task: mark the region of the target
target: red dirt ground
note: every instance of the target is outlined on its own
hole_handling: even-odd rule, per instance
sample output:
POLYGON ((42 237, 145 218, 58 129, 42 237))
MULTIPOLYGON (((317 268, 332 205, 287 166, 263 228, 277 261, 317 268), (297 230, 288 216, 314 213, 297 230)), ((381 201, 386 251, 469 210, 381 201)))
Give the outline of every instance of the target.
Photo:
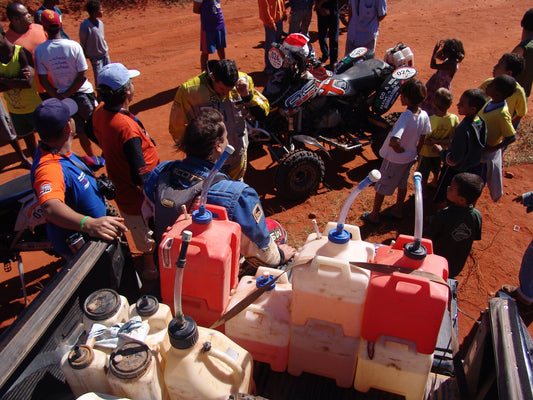
MULTIPOLYGON (((161 160, 177 158, 167 129, 170 106, 177 87, 185 80, 199 73, 199 17, 192 13, 192 3, 180 6, 147 5, 144 9, 107 12, 103 16, 111 60, 142 71, 135 81, 135 97, 132 110, 143 122, 149 133, 156 139, 161 160)), ((526 9, 533 7, 533 1, 486 0, 482 2, 465 0, 390 0, 388 15, 382 23, 376 54, 380 55, 400 41, 410 46, 414 53, 419 78, 425 82, 432 74, 428 64, 436 40, 452 37, 462 39, 467 55, 453 81, 453 91, 456 97, 466 89, 476 87, 486 78, 492 76, 492 67, 503 53, 511 51, 519 41, 521 33, 520 20, 526 9)), ((465 313, 475 318, 486 308, 488 298, 504 283, 518 284, 517 276, 522 254, 533 236, 532 216, 526 214, 524 207, 511 201, 514 196, 533 189, 533 165, 521 165, 504 168, 515 178, 504 178, 505 196, 495 205, 485 191, 477 205, 483 215, 483 239, 475 244, 470 258, 459 278, 459 307, 465 313)), ((362 157, 334 152, 332 160, 327 162, 327 181, 315 196, 300 204, 280 201, 272 188, 273 172, 269 157, 260 151, 251 151, 251 162, 245 180, 260 192, 266 213, 281 222, 289 233, 290 244, 301 245, 312 230, 311 220, 316 217, 321 230, 328 221, 336 221, 344 201, 355 185, 373 168, 379 168, 379 163, 369 149, 365 149, 362 157)), ((222 4, 227 26, 227 57, 235 59, 240 69, 250 74, 258 87, 264 86, 262 42, 264 35, 255 0, 223 0, 222 4)), ((412 198, 406 204, 407 218, 399 222, 386 220, 378 227, 364 226, 358 216, 371 207, 374 192, 370 189, 357 198, 351 208, 347 222, 361 227, 363 238, 369 242, 387 243, 401 234, 413 234, 414 207, 412 198)), ((27 276, 27 283, 33 295, 54 270, 45 266, 55 259, 40 253, 24 254, 25 270, 37 270, 33 276, 27 276)), ((18 168, 10 146, 0 148, 0 184, 27 171, 18 168)), ((65 30, 74 40, 84 15, 64 13, 65 30)), ((10 321, 22 308, 20 301, 9 303, 3 300, 0 305, 0 319, 10 321)), ((7 289, 19 290, 15 265, 10 273, 0 271, 0 280, 4 282, 2 298, 6 296, 7 289)), ((460 339, 467 334, 474 322, 466 316, 460 315, 460 339)), ((316 38, 316 16, 310 28, 312 39, 316 38)), ((340 47, 342 54, 345 41, 345 30, 341 30, 340 47)), ((320 57, 320 51, 316 42, 314 48, 320 57)), ((393 110, 402 110, 397 103, 393 110)), ((393 202, 387 198, 385 206, 393 202)), ((75 151, 81 150, 76 142, 75 151)), ((456 112, 455 104, 450 111, 456 112)))

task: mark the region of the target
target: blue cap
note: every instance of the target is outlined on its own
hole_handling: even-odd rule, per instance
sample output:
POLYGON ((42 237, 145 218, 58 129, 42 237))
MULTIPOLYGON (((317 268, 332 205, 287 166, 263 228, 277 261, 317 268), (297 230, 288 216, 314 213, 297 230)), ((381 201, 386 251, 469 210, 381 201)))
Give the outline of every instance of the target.
POLYGON ((40 103, 33 112, 33 120, 35 129, 43 141, 57 139, 67 124, 71 116, 77 113, 78 109, 76 102, 69 98, 61 100, 56 98, 49 98, 40 103))
POLYGON ((140 75, 140 72, 137 70, 130 70, 126 68, 123 64, 119 63, 111 63, 104 66, 98 73, 97 82, 98 86, 105 85, 109 87, 114 91, 122 87, 132 78, 140 75))

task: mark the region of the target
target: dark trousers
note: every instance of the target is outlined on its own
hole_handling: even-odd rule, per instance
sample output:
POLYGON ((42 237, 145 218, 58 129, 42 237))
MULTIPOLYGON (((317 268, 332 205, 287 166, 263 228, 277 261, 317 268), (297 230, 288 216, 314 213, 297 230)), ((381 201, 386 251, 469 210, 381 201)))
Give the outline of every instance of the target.
POLYGON ((321 15, 317 12, 318 39, 323 59, 326 60, 329 58, 331 64, 335 64, 338 60, 338 48, 339 26, 339 15, 338 10, 330 10, 330 14, 325 16, 321 15), (327 39, 329 39, 329 49, 328 46, 327 39))

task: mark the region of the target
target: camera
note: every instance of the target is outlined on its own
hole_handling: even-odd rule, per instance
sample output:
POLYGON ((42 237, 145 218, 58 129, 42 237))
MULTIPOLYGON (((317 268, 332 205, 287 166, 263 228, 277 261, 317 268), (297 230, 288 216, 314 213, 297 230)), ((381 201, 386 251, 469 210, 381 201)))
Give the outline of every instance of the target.
POLYGON ((111 180, 104 174, 101 174, 96 180, 98 191, 108 200, 113 200, 116 196, 116 191, 115 186, 111 180))

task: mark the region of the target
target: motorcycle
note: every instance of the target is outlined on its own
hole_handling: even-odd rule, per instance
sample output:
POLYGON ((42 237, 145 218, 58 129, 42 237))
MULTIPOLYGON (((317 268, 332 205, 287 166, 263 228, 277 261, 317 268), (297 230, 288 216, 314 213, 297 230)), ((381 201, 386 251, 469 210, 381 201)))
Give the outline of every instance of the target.
POLYGON ((300 34, 290 34, 281 45, 274 43, 269 51, 270 62, 277 70, 267 83, 263 92, 270 102, 271 110, 265 121, 250 123, 249 130, 250 141, 266 144, 272 159, 278 164, 274 184, 278 194, 290 200, 301 200, 308 197, 317 190, 325 175, 324 161, 319 154, 330 155, 325 146, 350 151, 361 152, 363 147, 370 145, 376 157, 387 134, 397 118, 397 113, 383 116, 392 106, 399 95, 399 88, 404 81, 414 77, 417 72, 412 66, 412 53, 409 48, 401 43, 386 52, 386 60, 376 59, 363 46, 354 50, 337 64, 333 72, 327 71, 310 50, 309 39, 300 34), (411 56, 409 60, 402 52, 411 56))

